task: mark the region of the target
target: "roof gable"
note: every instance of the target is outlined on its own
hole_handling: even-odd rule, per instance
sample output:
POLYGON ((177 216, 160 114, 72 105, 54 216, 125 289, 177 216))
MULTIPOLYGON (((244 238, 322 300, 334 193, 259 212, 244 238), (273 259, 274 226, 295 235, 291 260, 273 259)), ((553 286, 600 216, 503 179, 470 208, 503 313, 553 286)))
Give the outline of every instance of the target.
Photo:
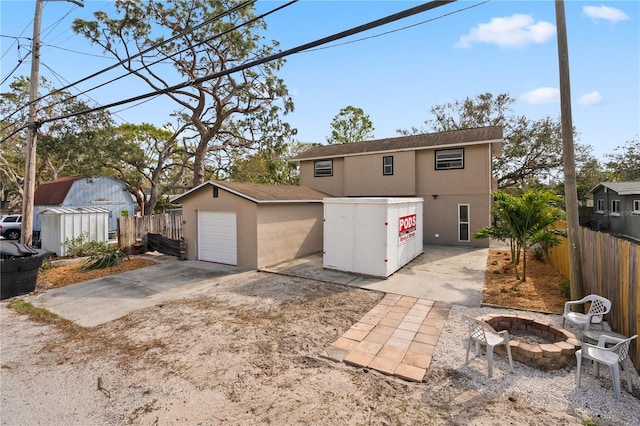
POLYGON ((198 186, 175 198, 172 202, 179 202, 192 194, 201 190, 205 187, 216 187, 227 191, 241 197, 256 203, 275 203, 298 202, 320 202, 328 196, 323 193, 304 186, 284 185, 273 185, 244 182, 208 181, 198 186))
POLYGON ((71 187, 75 181, 85 178, 84 176, 73 176, 58 179, 39 185, 36 189, 34 195, 34 205, 61 205, 64 201, 71 187))
POLYGON ((610 189, 614 191, 620 195, 640 195, 640 181, 632 181, 628 182, 602 182, 589 192, 594 193, 601 188, 605 188, 610 189))
POLYGON ((444 132, 415 135, 335 145, 326 145, 314 147, 293 157, 292 160, 307 160, 338 157, 396 151, 425 149, 441 147, 467 145, 477 143, 503 143, 503 130, 500 125, 480 128, 466 129, 444 132))

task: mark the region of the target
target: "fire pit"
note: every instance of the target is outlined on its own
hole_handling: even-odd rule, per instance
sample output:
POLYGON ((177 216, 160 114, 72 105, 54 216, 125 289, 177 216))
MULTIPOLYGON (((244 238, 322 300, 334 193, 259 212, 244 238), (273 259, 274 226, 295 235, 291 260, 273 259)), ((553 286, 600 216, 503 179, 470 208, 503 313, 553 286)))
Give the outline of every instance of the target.
MULTIPOLYGON (((572 333, 564 329, 555 327, 549 323, 538 321, 521 315, 512 315, 492 314, 479 318, 488 323, 497 331, 509 330, 511 352, 513 359, 526 365, 543 370, 555 370, 576 365, 575 353, 581 346, 579 339, 572 333)), ((506 347, 501 346, 495 347, 495 352, 506 356, 506 347)))

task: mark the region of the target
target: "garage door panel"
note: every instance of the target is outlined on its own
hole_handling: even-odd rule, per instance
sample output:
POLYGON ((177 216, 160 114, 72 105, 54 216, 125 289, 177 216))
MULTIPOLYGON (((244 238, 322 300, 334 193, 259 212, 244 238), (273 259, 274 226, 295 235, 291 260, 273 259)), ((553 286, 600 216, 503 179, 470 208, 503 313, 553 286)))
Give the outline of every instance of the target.
POLYGON ((237 265, 237 245, 236 214, 233 212, 198 212, 198 259, 203 260, 233 265, 237 265))

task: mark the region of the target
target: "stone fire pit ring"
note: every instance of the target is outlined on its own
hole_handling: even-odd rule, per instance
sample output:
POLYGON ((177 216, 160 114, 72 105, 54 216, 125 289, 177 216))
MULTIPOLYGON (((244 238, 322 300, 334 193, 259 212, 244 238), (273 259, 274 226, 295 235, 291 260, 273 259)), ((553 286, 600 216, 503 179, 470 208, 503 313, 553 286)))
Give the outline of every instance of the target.
MULTIPOLYGON (((526 365, 543 370, 556 370, 577 365, 575 353, 581 346, 580 340, 572 333, 564 329, 554 326, 550 323, 537 320, 518 314, 491 314, 478 318, 489 324, 497 331, 508 330, 510 335, 510 346, 513 359, 526 365), (520 339, 517 335, 524 333, 529 334, 545 340, 549 343, 529 343, 520 339)), ((497 345, 494 352, 506 356, 506 347, 497 345)))

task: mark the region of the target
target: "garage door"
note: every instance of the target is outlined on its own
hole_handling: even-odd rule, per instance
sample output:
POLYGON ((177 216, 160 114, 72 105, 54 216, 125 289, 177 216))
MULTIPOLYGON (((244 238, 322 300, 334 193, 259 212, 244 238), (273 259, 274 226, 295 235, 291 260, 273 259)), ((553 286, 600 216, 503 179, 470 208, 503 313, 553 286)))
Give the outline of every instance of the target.
POLYGON ((237 245, 236 222, 236 214, 233 212, 198 212, 198 259, 202 260, 233 265, 237 265, 237 245))

